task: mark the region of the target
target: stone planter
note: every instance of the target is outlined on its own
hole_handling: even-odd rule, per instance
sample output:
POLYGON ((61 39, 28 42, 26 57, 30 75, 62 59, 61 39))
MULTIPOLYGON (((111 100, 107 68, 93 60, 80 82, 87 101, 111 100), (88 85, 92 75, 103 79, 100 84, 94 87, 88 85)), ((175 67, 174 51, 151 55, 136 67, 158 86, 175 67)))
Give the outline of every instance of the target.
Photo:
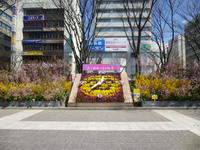
POLYGON ((20 101, 4 102, 0 101, 0 107, 61 107, 65 106, 65 102, 64 100, 62 101, 20 101))
POLYGON ((8 107, 9 106, 9 102, 4 101, 0 101, 0 107, 8 107))
POLYGON ((142 103, 142 107, 200 107, 200 101, 145 101, 142 103))
POLYGON ((143 106, 143 102, 141 101, 137 101, 139 102, 134 102, 134 107, 142 107, 143 106))

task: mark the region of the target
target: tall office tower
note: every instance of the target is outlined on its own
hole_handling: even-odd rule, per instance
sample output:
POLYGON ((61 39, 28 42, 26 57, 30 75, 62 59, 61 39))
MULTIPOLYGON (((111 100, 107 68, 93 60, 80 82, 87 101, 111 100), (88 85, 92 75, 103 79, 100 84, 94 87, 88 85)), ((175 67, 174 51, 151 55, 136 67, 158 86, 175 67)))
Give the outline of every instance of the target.
POLYGON ((67 39, 68 35, 64 27, 64 10, 57 7, 52 1, 46 0, 19 0, 16 5, 16 35, 15 54, 16 54, 15 58, 16 63, 20 64, 35 60, 36 61, 41 61, 50 62, 59 59, 64 60, 70 67, 72 72, 76 72, 74 70, 73 58, 71 50, 68 45, 66 41, 65 36, 67 39))
POLYGON ((11 59, 11 43, 12 25, 12 9, 11 4, 12 6, 12 1, 10 0, 1 0, 0 3, 0 69, 8 69, 10 65, 11 59))
POLYGON ((185 26, 185 41, 186 47, 185 45, 186 49, 186 64, 190 65, 191 64, 195 61, 199 59, 200 59, 200 14, 199 14, 188 23, 185 26))
MULTIPOLYGON (((186 66, 186 61, 185 46, 185 39, 184 35, 177 35, 174 39, 173 45, 170 55, 170 60, 174 61, 180 65, 180 68, 185 68, 186 66)), ((171 47, 171 44, 172 40, 170 40, 168 44, 169 47, 171 47)))
MULTIPOLYGON (((97 27, 96 31, 98 34, 98 38, 102 38, 105 39, 105 43, 106 47, 104 51, 96 51, 93 53, 93 57, 98 61, 100 57, 101 63, 108 64, 116 64, 116 63, 121 65, 121 70, 125 71, 129 74, 135 73, 135 60, 134 62, 132 51, 127 40, 131 35, 131 31, 126 14, 126 11, 124 7, 124 0, 97 0, 97 4, 100 4, 98 12, 99 14, 96 20, 97 22, 97 27)), ((151 24, 148 22, 143 30, 141 40, 141 47, 148 47, 148 50, 150 50, 152 46, 151 37, 151 24)), ((134 9, 128 11, 134 11, 139 13, 142 12, 141 7, 137 7, 142 5, 143 0, 136 0, 134 1, 132 0, 134 5, 134 9)), ((145 19, 145 18, 150 11, 150 6, 146 4, 146 8, 142 11, 145 11, 143 13, 142 23, 144 23, 145 19)), ((143 57, 148 60, 145 50, 147 49, 142 49, 141 52, 141 59, 145 59, 143 57)), ((142 73, 146 73, 150 71, 143 68, 142 69, 142 73)), ((134 25, 135 19, 135 18, 131 18, 130 20, 134 25)), ((135 35, 135 39, 137 39, 137 32, 135 35)), ((146 64, 144 65, 148 66, 152 64, 146 64)), ((154 65, 152 69, 151 67, 150 70, 154 69, 154 65)), ((137 28, 134 29, 137 30, 137 28)))

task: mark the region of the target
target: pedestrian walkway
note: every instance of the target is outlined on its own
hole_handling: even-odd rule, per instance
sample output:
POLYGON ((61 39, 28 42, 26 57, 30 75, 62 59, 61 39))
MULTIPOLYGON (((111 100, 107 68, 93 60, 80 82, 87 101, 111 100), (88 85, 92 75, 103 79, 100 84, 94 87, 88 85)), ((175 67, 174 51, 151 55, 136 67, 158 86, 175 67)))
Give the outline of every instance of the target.
POLYGON ((104 150, 129 149, 158 149, 167 150, 171 149, 190 150, 199 150, 200 144, 200 120, 192 117, 191 112, 189 116, 184 113, 173 110, 96 110, 27 110, 17 111, 3 110, 5 111, 0 110, 0 149, 4 150, 4 145, 8 149, 13 149, 13 147, 18 150, 26 149, 27 143, 30 150, 35 149, 49 150, 60 149, 80 150, 85 149, 89 150, 98 149, 104 150), (32 144, 37 145, 35 148, 32 144))
POLYGON ((200 121, 184 115, 172 110, 155 110, 153 111, 157 113, 168 119, 170 121, 162 121, 154 122, 156 121, 134 122, 135 121, 130 122, 126 121, 127 122, 92 122, 89 120, 84 122, 80 121, 46 121, 22 121, 22 120, 30 117, 42 112, 44 110, 25 110, 5 117, 0 118, 0 129, 4 129, 27 130, 59 130, 82 131, 146 131, 173 131, 186 130, 190 131, 199 136, 200 136, 200 121))

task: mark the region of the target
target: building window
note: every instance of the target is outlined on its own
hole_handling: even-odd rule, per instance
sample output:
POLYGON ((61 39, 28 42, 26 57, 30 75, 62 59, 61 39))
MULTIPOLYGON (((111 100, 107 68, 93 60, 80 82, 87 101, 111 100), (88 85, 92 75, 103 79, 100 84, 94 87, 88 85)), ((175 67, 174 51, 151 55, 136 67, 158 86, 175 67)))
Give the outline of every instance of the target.
MULTIPOLYGON (((108 27, 110 28, 97 28, 97 31, 100 32, 119 32, 130 31, 131 32, 132 31, 131 28, 126 28, 120 27, 112 28, 108 27)), ((144 31, 151 31, 151 28, 149 27, 147 27, 142 30, 144 31)), ((134 28, 133 31, 137 31, 137 28, 134 28)))
MULTIPOLYGON (((97 22, 120 22, 125 21, 123 22, 128 22, 128 19, 127 18, 123 18, 123 20, 120 18, 114 18, 110 19, 97 19, 97 22)), ((130 19, 131 22, 139 21, 139 19, 130 19)), ((145 19, 140 20, 143 22, 144 22, 147 20, 145 19)))
POLYGON ((33 39, 31 40, 40 39, 63 39, 64 37, 63 32, 24 32, 24 40, 29 40, 33 39))
MULTIPOLYGON (((123 4, 125 2, 121 1, 97 1, 97 4, 123 4)), ((136 4, 141 4, 141 1, 137 0, 139 1, 130 2, 136 4)))
POLYGON ((12 28, 8 25, 3 22, 0 21, 0 26, 6 30, 8 31, 12 31, 12 28))
MULTIPOLYGON (((108 10, 98 10, 98 13, 126 13, 127 11, 123 9, 110 9, 112 10, 106 9, 108 10)), ((131 13, 133 13, 133 12, 137 13, 141 13, 142 10, 140 9, 136 10, 127 10, 131 13)), ((147 9, 143 10, 143 13, 148 13, 149 11, 150 10, 147 9)))
POLYGON ((1 10, 0 9, 0 13, 2 16, 10 21, 12 21, 12 16, 9 15, 5 12, 1 10))

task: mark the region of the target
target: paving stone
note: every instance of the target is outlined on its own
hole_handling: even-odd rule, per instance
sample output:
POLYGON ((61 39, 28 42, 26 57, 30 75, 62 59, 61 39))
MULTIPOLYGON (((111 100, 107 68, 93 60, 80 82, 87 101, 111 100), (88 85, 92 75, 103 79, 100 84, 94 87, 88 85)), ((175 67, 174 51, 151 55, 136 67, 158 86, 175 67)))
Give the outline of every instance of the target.
POLYGON ((196 109, 192 110, 175 110, 178 112, 191 117, 200 121, 200 109, 196 109))
POLYGON ((0 118, 0 150, 69 150, 135 150, 199 150, 200 144, 200 121, 189 115, 184 114, 192 112, 181 112, 170 110, 112 110, 80 110, 76 111, 62 110, 51 110, 46 111, 38 110, 25 110, 14 113, 9 111, 0 118))
POLYGON ((95 122, 135 122, 160 121, 170 121, 159 114, 150 110, 142 110, 144 111, 136 110, 91 110, 47 110, 42 112, 28 118, 24 119, 24 121, 67 121, 82 122, 86 121, 95 122))
POLYGON ((199 150, 200 144, 200 137, 195 135, 188 131, 137 131, 131 132, 127 131, 123 132, 105 132, 75 131, 77 132, 71 131, 28 131, 6 130, 0 130, 0 149, 3 150, 48 150, 109 150, 135 150, 133 149, 140 150, 171 150, 175 149, 180 150, 199 150))
POLYGON ((21 111, 22 110, 14 110, 16 109, 10 110, 4 109, 0 109, 0 118, 3 117, 13 114, 14 114, 21 111))

